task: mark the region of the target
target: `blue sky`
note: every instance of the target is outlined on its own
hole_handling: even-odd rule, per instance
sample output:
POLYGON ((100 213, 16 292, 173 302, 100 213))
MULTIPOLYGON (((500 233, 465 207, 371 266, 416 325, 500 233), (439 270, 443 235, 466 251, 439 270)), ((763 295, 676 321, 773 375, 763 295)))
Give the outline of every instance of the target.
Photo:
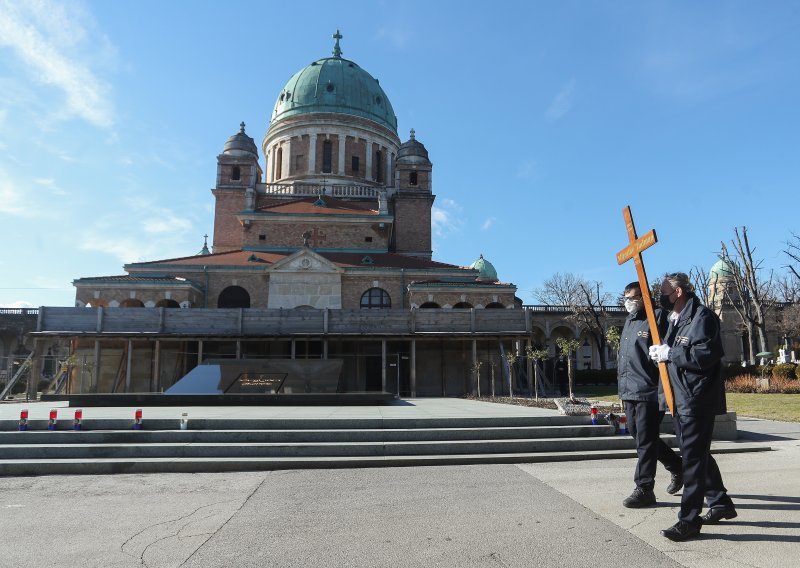
POLYGON ((533 303, 532 291, 555 272, 572 272, 600 282, 614 294, 635 277, 633 266, 617 267, 614 254, 627 243, 621 209, 630 204, 640 233, 655 227, 661 242, 645 254, 649 275, 713 264, 721 240, 731 240, 734 226, 746 225, 764 266, 782 270, 784 242, 800 229, 798 190, 800 183, 800 6, 795 2, 419 2, 284 2, 206 1, 68 2, 0 1, 0 306, 73 305, 75 277, 121 274, 123 263, 195 254, 212 228, 216 157, 241 120, 260 146, 275 99, 289 76, 312 61, 330 55, 333 31, 341 29, 343 53, 379 79, 397 114, 401 139, 414 127, 434 163, 434 259, 466 265, 483 253, 496 267, 501 280, 515 283, 524 302, 533 303))

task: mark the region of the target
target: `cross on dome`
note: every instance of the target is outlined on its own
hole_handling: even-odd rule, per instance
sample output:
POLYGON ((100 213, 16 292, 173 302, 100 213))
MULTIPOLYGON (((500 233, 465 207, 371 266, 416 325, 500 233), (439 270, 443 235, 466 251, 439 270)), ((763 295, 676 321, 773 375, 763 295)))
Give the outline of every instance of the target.
POLYGON ((410 131, 410 138, 411 140, 415 140, 415 130, 413 127, 410 131))
POLYGON ((242 121, 240 124, 240 133, 245 133, 245 123, 242 121))
POLYGON ((332 37, 336 40, 333 52, 333 57, 340 58, 342 54, 342 49, 341 51, 339 40, 343 38, 338 29, 337 29, 335 34, 332 37))

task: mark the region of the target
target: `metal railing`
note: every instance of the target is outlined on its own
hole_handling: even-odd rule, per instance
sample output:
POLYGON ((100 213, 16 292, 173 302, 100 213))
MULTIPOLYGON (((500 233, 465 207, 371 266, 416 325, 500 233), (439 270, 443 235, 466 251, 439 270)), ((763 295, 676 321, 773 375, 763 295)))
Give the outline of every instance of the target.
POLYGON ((38 316, 39 308, 0 308, 0 315, 17 315, 38 316))
MULTIPOLYGON (((534 312, 557 313, 569 313, 573 312, 572 307, 565 305, 533 305, 527 304, 522 306, 522 308, 534 312)), ((626 313, 624 306, 612 305, 606 305, 599 308, 603 311, 614 314, 622 314, 626 313)))
POLYGON ((268 183, 263 186, 267 195, 277 195, 296 196, 300 197, 307 196, 318 196, 320 195, 338 197, 348 197, 377 198, 380 192, 386 188, 364 185, 338 184, 312 184, 304 183, 290 184, 268 183))

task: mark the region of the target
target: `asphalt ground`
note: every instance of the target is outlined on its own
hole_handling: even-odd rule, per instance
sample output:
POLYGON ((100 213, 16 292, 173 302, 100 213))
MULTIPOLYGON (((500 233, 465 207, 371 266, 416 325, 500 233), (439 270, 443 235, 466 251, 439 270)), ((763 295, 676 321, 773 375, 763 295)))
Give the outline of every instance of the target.
MULTIPOLYGON (((0 567, 262 567, 393 567, 430 566, 441 567, 620 566, 755 567, 796 567, 800 548, 800 440, 785 436, 768 441, 773 452, 721 455, 717 458, 731 496, 738 506, 739 518, 703 529, 699 539, 677 544, 660 537, 659 530, 675 523, 679 498, 663 492, 669 478, 660 470, 656 488, 659 504, 654 509, 626 510, 620 502, 632 489, 634 459, 535 464, 292 471, 220 474, 164 474, 96 476, 55 476, 0 479, 0 567)), ((760 421, 756 429, 800 432, 792 425, 760 421)))

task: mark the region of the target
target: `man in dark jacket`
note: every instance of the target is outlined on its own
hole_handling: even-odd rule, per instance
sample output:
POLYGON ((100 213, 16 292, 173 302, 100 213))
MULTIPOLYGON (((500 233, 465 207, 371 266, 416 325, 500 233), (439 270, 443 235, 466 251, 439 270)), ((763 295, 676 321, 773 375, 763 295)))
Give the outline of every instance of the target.
POLYGON ((719 320, 715 313, 704 306, 694 294, 694 288, 685 272, 666 275, 661 286, 661 305, 664 310, 671 310, 668 327, 663 344, 650 346, 650 356, 655 362, 667 362, 675 403, 674 421, 682 455, 684 488, 677 524, 662 531, 662 535, 674 541, 681 541, 698 535, 703 524, 715 524, 724 519, 731 519, 738 516, 733 503, 727 494, 717 463, 709 453, 716 415, 726 413, 724 383, 721 376, 721 362, 723 355, 719 320), (704 495, 710 509, 701 517, 704 495))
MULTIPOLYGON (((671 494, 677 493, 683 485, 681 459, 660 437, 660 424, 667 408, 657 366, 650 360, 648 350, 652 342, 639 282, 632 282, 624 289, 624 303, 629 314, 621 331, 617 370, 619 396, 622 401, 630 433, 636 441, 638 459, 634 476, 636 487, 631 495, 623 501, 623 506, 630 508, 641 508, 655 505, 656 497, 653 490, 657 464, 659 460, 671 474, 671 481, 666 491, 671 494)), ((661 334, 666 330, 666 314, 659 309, 656 314, 661 334)))

